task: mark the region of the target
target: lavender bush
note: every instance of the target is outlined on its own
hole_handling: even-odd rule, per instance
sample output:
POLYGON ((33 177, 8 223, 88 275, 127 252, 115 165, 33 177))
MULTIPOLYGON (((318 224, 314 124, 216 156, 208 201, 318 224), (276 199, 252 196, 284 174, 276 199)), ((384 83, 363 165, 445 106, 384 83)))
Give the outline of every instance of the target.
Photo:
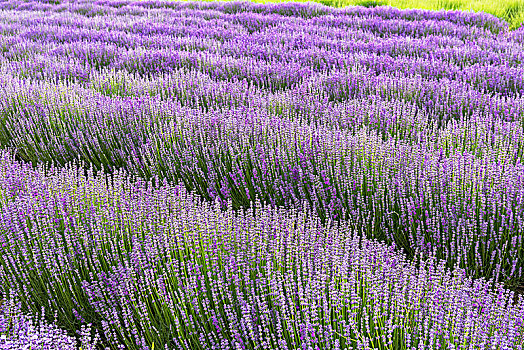
POLYGON ((178 349, 277 349, 348 349, 451 349, 474 348, 522 349, 524 342, 524 299, 498 285, 494 290, 486 280, 471 280, 461 268, 451 272, 432 257, 416 259, 418 267, 391 246, 364 238, 345 224, 322 225, 319 219, 306 211, 275 209, 259 205, 245 212, 222 211, 219 205, 201 201, 180 186, 148 183, 119 171, 112 175, 96 174, 73 165, 65 168, 35 169, 15 161, 11 155, 2 153, 0 165, 0 187, 2 202, 0 221, 0 267, 1 293, 11 292, 23 297, 23 306, 35 313, 43 304, 56 312, 61 326, 72 332, 88 323, 93 325, 112 349, 178 349))
MULTIPOLYGON (((43 311, 41 319, 26 315, 21 312, 21 306, 16 297, 2 300, 0 307, 0 349, 11 350, 27 349, 34 350, 75 350, 79 349, 76 339, 67 335, 65 331, 58 328, 53 324, 48 324, 45 320, 43 311)), ((89 325, 83 325, 80 332, 81 342, 80 349, 87 350, 95 350, 98 339, 98 337, 92 338, 89 325)))

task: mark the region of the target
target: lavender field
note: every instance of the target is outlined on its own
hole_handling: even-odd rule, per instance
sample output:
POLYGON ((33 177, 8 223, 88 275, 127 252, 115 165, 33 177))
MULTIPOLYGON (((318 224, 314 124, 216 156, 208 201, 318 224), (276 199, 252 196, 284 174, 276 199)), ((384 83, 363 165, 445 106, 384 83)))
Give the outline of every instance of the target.
POLYGON ((505 21, 484 13, 353 7, 337 9, 313 3, 258 4, 239 2, 0 0, 0 339, 0 349, 232 349, 507 349, 524 349, 524 27, 510 31, 505 21))

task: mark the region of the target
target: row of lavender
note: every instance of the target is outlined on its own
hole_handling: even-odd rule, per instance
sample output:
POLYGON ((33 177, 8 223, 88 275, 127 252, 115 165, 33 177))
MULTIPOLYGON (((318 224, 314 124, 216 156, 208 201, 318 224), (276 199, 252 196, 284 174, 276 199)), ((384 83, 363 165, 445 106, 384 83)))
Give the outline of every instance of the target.
MULTIPOLYGON (((322 225, 314 215, 295 210, 277 210, 257 204, 256 210, 235 213, 230 206, 224 212, 217 203, 204 202, 186 191, 182 185, 155 184, 132 178, 120 170, 111 176, 87 172, 76 166, 44 170, 14 161, 13 156, 5 152, 0 155, 0 281, 13 301, 21 297, 33 313, 39 313, 43 304, 54 313, 59 325, 73 334, 80 328, 84 349, 90 349, 97 340, 86 325, 98 331, 104 344, 110 344, 115 349, 256 349, 521 349, 524 344, 524 297, 514 301, 514 295, 499 284, 494 290, 487 281, 470 279, 464 270, 450 271, 434 259, 420 260, 417 268, 393 247, 366 238, 346 224, 322 225)), ((45 345, 42 349, 69 348, 73 340, 52 327, 42 328, 30 342, 23 331, 32 327, 23 323, 16 328, 22 336, 3 344, 10 349, 20 349, 22 344, 45 345)), ((16 305, 4 300, 4 315, 0 315, 0 332, 10 322, 17 325, 16 305)))
MULTIPOLYGON (((148 177, 157 174, 172 180, 184 182, 187 187, 210 199, 231 200, 236 209, 248 205, 256 198, 276 206, 302 207, 305 202, 323 218, 351 218, 358 227, 366 227, 366 235, 394 242, 411 254, 418 248, 426 252, 434 250, 451 265, 458 264, 474 276, 485 276, 516 283, 522 278, 524 258, 523 226, 524 165, 520 162, 522 130, 516 123, 486 121, 455 123, 438 132, 438 138, 412 143, 394 138, 388 140, 371 128, 355 131, 317 123, 311 124, 259 114, 257 110, 242 108, 204 113, 149 99, 133 103, 118 103, 106 97, 92 100, 84 93, 76 108, 71 108, 72 99, 12 110, 13 123, 4 129, 10 133, 5 140, 18 142, 19 154, 30 159, 65 162, 78 156, 100 167, 111 165, 124 166, 134 173, 148 177), (59 110, 54 114, 49 112, 53 107, 59 110), (466 152, 462 145, 473 150, 466 152)), ((346 105, 356 111, 354 118, 366 118, 357 111, 367 108, 390 111, 408 119, 414 110, 400 104, 391 104, 376 100, 346 105)), ((417 137, 430 137, 421 130, 417 137)))
POLYGON ((162 3, 112 4, 102 6, 109 14, 93 16, 74 10, 98 4, 67 3, 47 5, 48 11, 2 11, 4 51, 1 60, 3 97, 0 101, 0 143, 17 150, 23 160, 63 164, 78 158, 110 171, 122 167, 147 179, 155 175, 185 186, 210 200, 231 201, 235 209, 246 207, 256 198, 274 206, 309 207, 325 221, 351 218, 357 227, 364 227, 366 235, 395 243, 411 256, 418 250, 426 253, 433 251, 450 266, 464 267, 472 277, 484 276, 515 285, 522 283, 524 262, 522 161, 524 144, 522 83, 523 46, 508 33, 503 22, 486 15, 384 10, 329 10, 323 6, 224 4, 172 4, 163 9, 162 3))

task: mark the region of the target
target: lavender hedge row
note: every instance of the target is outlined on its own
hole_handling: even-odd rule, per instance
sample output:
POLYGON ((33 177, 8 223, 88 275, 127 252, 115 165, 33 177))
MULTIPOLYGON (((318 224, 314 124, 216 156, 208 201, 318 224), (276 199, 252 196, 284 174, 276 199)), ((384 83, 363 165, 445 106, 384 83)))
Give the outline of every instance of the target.
MULTIPOLYGON (((85 90, 72 90, 66 86, 53 89, 51 85, 17 85, 5 96, 19 95, 18 100, 5 101, 12 121, 5 125, 3 136, 10 145, 15 145, 23 158, 64 163, 80 157, 100 168, 126 167, 135 174, 150 177, 156 174, 177 181, 182 180, 186 186, 209 199, 232 200, 235 209, 246 206, 257 197, 270 204, 300 207, 305 202, 323 218, 353 218, 355 224, 366 227, 366 235, 394 242, 412 256, 416 249, 426 252, 433 250, 451 266, 458 264, 474 276, 489 276, 517 286, 522 279, 523 256, 522 211, 522 129, 518 123, 482 118, 447 124, 446 128, 432 129, 429 117, 417 113, 416 107, 408 103, 391 102, 378 96, 334 105, 310 118, 313 122, 305 123, 298 103, 292 107, 265 103, 264 109, 243 106, 223 111, 212 110, 206 113, 176 103, 153 99, 123 100, 101 96, 85 90), (278 118, 269 109, 280 109, 278 118), (397 122, 390 119, 392 114, 400 116, 397 122), (367 124, 368 129, 358 130, 361 124, 367 124)), ((225 84, 222 90, 240 96, 243 90, 225 84)), ((303 94, 300 103, 312 97, 303 94)))
MULTIPOLYGON (((520 143, 511 143, 523 134, 518 124, 480 120, 447 125, 432 142, 422 142, 421 137, 431 139, 431 134, 419 132, 413 142, 392 139, 386 140, 372 128, 355 132, 351 126, 331 128, 331 118, 348 110, 352 105, 345 105, 341 112, 332 108, 321 123, 306 124, 286 118, 273 118, 270 114, 243 107, 220 112, 216 110, 206 114, 174 104, 166 104, 152 98, 131 103, 101 96, 90 98, 81 90, 78 96, 42 89, 35 91, 45 92, 43 104, 32 103, 11 113, 17 125, 6 126, 7 138, 21 145, 19 152, 23 157, 65 163, 79 156, 99 167, 124 166, 134 173, 147 177, 155 175, 184 182, 187 187, 211 200, 232 201, 235 209, 247 206, 256 198, 276 206, 301 207, 305 202, 323 218, 352 218, 356 224, 365 227, 367 236, 394 242, 412 256, 416 249, 428 252, 434 250, 452 266, 458 264, 474 276, 488 276, 517 285, 521 281, 524 256, 522 225, 522 155, 520 143), (480 137, 487 129, 491 135, 489 139, 480 137), (41 137, 36 144, 34 135, 41 137)), ((403 116, 396 126, 389 119, 391 129, 406 133, 402 124, 415 120, 422 124, 425 120, 417 119, 409 105, 393 104, 375 99, 368 108, 386 116, 393 113, 403 116)), ((358 107, 353 106, 353 124, 362 123, 365 108, 361 99, 358 107)), ((18 85, 14 90, 20 93, 23 87, 18 85)))
MULTIPOLYGON (((436 348, 457 349, 522 349, 524 344, 524 299, 496 284, 495 288, 485 280, 473 280, 460 268, 451 272, 430 256, 416 258, 417 268, 393 247, 364 238, 347 223, 322 225, 316 216, 294 209, 272 209, 259 203, 254 210, 235 212, 197 198, 182 186, 147 182, 121 171, 108 175, 74 165, 58 168, 32 167, 14 160, 13 154, 2 152, 0 160, 0 293, 19 297, 23 309, 37 314, 43 306, 56 313, 58 325, 72 334, 90 323, 105 345, 113 349, 165 349, 297 349, 432 349, 436 348)), ((87 340, 92 336, 85 330, 83 335, 87 340)))

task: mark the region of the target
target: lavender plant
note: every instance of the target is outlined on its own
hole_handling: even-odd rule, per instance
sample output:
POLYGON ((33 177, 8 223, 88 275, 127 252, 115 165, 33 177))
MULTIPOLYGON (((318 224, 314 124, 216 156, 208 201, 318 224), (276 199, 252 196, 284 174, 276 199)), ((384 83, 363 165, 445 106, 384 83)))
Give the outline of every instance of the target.
POLYGON ((461 268, 451 272, 432 257, 417 258, 418 267, 391 246, 364 238, 347 224, 322 225, 319 219, 306 211, 275 209, 257 204, 256 210, 236 212, 200 200, 181 186, 148 183, 119 172, 112 175, 96 174, 73 165, 64 168, 36 169, 13 160, 12 154, 2 153, 0 165, 2 204, 0 218, 0 266, 1 292, 19 295, 25 308, 35 313, 44 305, 57 313, 58 325, 72 332, 88 322, 102 334, 105 344, 112 349, 148 349, 165 347, 169 349, 207 349, 219 347, 231 349, 277 348, 288 349, 300 347, 318 349, 356 348, 369 349, 424 349, 464 347, 522 349, 524 342, 524 299, 498 285, 494 290, 486 280, 472 280, 461 268))
POLYGON ((21 310, 21 306, 18 298, 12 296, 3 300, 0 304, 0 348, 7 350, 17 350, 21 349, 40 350, 75 350, 79 349, 88 350, 95 350, 98 340, 97 335, 93 338, 90 333, 90 325, 82 326, 79 334, 80 338, 80 346, 75 338, 67 335, 65 331, 60 329, 54 324, 48 324, 44 317, 45 312, 42 312, 42 318, 38 319, 33 316, 23 314, 21 310))

